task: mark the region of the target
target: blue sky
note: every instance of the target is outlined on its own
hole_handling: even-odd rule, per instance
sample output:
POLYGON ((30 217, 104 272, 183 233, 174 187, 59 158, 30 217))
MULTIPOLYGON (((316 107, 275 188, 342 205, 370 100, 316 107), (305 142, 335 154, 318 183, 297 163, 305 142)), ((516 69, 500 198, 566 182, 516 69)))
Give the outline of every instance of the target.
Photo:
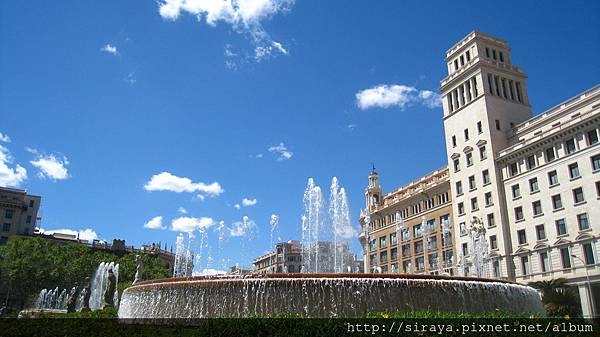
MULTIPOLYGON (((193 1, 163 3, 159 1, 3 1, 0 10, 0 181, 42 196, 42 229, 92 230, 102 239, 122 238, 134 245, 151 242, 173 243, 178 232, 171 230, 173 220, 184 216, 195 219, 175 223, 179 226, 203 226, 222 221, 231 229, 246 216, 256 224, 256 233, 243 254, 239 237, 229 237, 225 249, 232 264, 263 253, 269 246, 269 221, 272 213, 278 214, 282 239, 299 239, 302 196, 309 176, 326 190, 335 175, 348 192, 352 221, 356 225, 371 162, 376 163, 385 192, 446 164, 441 109, 435 102, 440 80, 446 75, 445 51, 472 30, 479 30, 508 40, 513 51, 512 60, 530 76, 527 89, 536 114, 596 84, 600 76, 600 3, 593 1, 555 1, 542 4, 531 1, 509 1, 472 4, 467 1, 444 2, 247 0, 234 7, 209 1, 218 6, 204 7, 193 1), (385 84, 380 89, 395 94, 384 99, 356 95, 385 84), (164 229, 143 228, 145 223, 160 215, 164 229)), ((213 248, 216 235, 210 230, 208 240, 213 248)))

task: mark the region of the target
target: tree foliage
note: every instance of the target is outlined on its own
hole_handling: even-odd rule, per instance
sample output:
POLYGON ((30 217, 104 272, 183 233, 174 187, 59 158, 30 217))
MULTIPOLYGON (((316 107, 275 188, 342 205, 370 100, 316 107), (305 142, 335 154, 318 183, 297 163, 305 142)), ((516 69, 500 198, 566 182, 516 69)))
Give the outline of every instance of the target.
POLYGON ((551 279, 553 280, 531 282, 529 285, 541 291, 542 295, 542 300, 547 316, 575 316, 578 310, 577 295, 573 288, 567 284, 567 280, 563 278, 551 279))
MULTIPOLYGON (((76 285, 83 286, 86 278, 91 276, 101 262, 114 262, 119 264, 119 282, 118 289, 122 290, 133 281, 136 271, 135 254, 119 254, 102 250, 93 250, 88 247, 73 243, 56 243, 40 237, 25 237, 15 236, 10 238, 5 245, 0 246, 0 306, 4 306, 4 301, 8 298, 9 307, 19 310, 32 303, 41 289, 45 288, 49 289, 53 288, 68 289, 76 285)), ((144 264, 144 279, 151 279, 169 277, 171 273, 158 257, 140 253, 144 264)))

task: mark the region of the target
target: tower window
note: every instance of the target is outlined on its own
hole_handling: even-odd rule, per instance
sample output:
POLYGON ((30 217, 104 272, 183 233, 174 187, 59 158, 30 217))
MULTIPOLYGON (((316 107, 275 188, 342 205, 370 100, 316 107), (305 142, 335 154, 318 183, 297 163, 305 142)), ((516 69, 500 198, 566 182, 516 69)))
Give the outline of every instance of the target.
POLYGON ((463 55, 460 55, 460 63, 461 67, 464 66, 464 59, 463 55))
POLYGON ((454 109, 452 97, 452 93, 451 93, 447 96, 447 100, 449 108, 449 109, 451 112, 455 110, 454 109))
POLYGON ((471 57, 470 56, 470 51, 466 51, 466 56, 467 62, 470 61, 471 57))
POLYGON ((501 62, 504 62, 503 52, 501 51, 499 51, 499 58, 501 62))
POLYGON ((458 59, 455 59, 454 62, 455 70, 456 72, 459 68, 458 59))
POLYGON ((496 60, 497 60, 497 56, 496 51, 494 48, 492 51, 493 59, 496 60))
POLYGON ((473 83, 472 86, 473 84, 473 89, 475 97, 479 96, 478 95, 477 84, 476 76, 475 75, 472 79, 473 83))
POLYGON ((464 133, 465 141, 468 141, 469 139, 469 134, 468 129, 464 129, 464 133))
POLYGON ((488 47, 485 48, 486 53, 486 57, 489 58, 490 58, 490 51, 488 47))
POLYGON ((488 81, 488 85, 490 94, 494 95, 493 87, 492 82, 492 75, 490 74, 487 75, 488 81))
POLYGON ((514 88, 513 90, 514 82, 511 80, 509 80, 508 83, 509 92, 510 96, 510 99, 514 101, 515 100, 514 93, 514 88))
POLYGON ((452 137, 452 146, 455 147, 457 146, 456 140, 456 136, 454 134, 452 137))
POLYGON ((477 124, 477 129, 479 134, 480 134, 484 131, 482 129, 482 125, 481 121, 478 121, 477 124))
POLYGON ((500 125, 500 121, 496 119, 495 122, 496 131, 497 130, 501 130, 500 125))
POLYGON ((498 76, 494 76, 494 83, 496 91, 496 96, 500 97, 499 79, 499 77, 498 76))
POLYGON ((506 84, 506 80, 503 78, 502 77, 501 81, 503 97, 506 99, 508 99, 506 84))

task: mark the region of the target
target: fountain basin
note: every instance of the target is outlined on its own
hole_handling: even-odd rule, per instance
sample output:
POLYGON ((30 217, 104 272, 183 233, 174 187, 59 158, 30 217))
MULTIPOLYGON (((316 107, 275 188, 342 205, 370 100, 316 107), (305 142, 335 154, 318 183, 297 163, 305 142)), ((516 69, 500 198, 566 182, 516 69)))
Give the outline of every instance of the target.
POLYGON ((490 312, 498 309, 505 312, 545 315, 539 293, 531 287, 509 282, 465 277, 453 277, 426 275, 344 274, 270 274, 241 277, 217 276, 163 279, 143 282, 128 288, 123 292, 118 313, 120 319, 149 319, 240 317, 266 317, 278 314, 298 314, 304 317, 364 317, 367 313, 424 310, 448 312, 490 312))

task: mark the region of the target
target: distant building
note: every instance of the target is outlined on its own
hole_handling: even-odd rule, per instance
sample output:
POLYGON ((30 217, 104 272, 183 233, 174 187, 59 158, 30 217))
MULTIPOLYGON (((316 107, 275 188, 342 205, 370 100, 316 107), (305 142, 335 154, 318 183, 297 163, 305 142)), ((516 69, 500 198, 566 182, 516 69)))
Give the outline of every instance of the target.
POLYGON ((430 173, 402 187, 384 195, 378 180, 379 174, 373 170, 369 176, 369 184, 365 193, 367 209, 361 213, 360 222, 363 230, 358 237, 365 252, 365 271, 373 273, 454 274, 452 265, 456 258, 453 242, 455 236, 452 215, 452 207, 448 169, 444 168, 430 173))
MULTIPOLYGON (((277 243, 274 251, 269 252, 253 260, 253 272, 261 274, 288 273, 299 273, 303 272, 302 265, 302 246, 300 242, 296 240, 292 240, 285 242, 277 243)), ((341 273, 360 273, 364 272, 363 261, 358 259, 351 253, 350 248, 345 242, 337 244, 338 258, 345 262, 344 264, 348 270, 342 270, 341 273)), ((318 244, 319 263, 323 265, 323 272, 333 273, 334 259, 334 246, 333 242, 327 241, 320 241, 318 244)))
POLYGON ((300 242, 296 240, 292 240, 276 244, 275 250, 261 256, 253 261, 254 273, 296 273, 300 272, 302 255, 300 242))
POLYGON ((18 235, 33 235, 36 225, 38 217, 38 212, 40 205, 41 197, 28 194, 25 190, 2 187, 0 187, 0 244, 4 244, 11 236, 18 235))

